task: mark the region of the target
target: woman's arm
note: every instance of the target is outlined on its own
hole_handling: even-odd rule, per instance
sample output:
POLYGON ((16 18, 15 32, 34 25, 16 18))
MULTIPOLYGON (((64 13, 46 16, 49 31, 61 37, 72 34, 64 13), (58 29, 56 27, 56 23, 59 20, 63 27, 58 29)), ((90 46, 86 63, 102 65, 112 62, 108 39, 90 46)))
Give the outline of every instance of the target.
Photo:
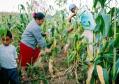
POLYGON ((34 30, 32 32, 34 36, 35 39, 37 40, 38 44, 41 48, 45 48, 46 46, 46 42, 43 36, 42 35, 40 28, 38 27, 39 28, 34 28, 34 30))
POLYGON ((38 44, 43 50, 41 53, 41 54, 46 53, 52 52, 51 51, 51 49, 47 48, 46 43, 46 41, 42 35, 41 30, 40 32, 40 28, 35 28, 33 31, 33 33, 38 43, 38 44))

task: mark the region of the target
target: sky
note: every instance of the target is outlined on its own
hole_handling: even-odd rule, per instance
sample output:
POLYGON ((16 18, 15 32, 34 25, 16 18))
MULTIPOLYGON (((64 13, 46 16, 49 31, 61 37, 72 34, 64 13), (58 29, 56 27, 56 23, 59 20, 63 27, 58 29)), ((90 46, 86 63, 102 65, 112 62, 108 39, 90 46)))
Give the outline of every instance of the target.
MULTIPOLYGON (((19 11, 18 8, 18 4, 24 4, 28 1, 30 0, 0 0, 0 12, 18 12, 19 11)), ((72 2, 76 4, 77 6, 84 5, 84 6, 87 5, 89 9, 90 8, 91 9, 93 4, 93 0, 68 0, 66 7, 68 8, 68 4, 70 4, 72 2), (82 3, 80 4, 76 2, 78 2, 82 3)), ((49 5, 47 4, 54 5, 54 1, 56 0, 42 0, 47 2, 45 4, 49 5)), ((112 8, 115 4, 114 2, 115 0, 112 0, 111 4, 110 5, 112 8)), ((58 9, 58 6, 57 8, 56 4, 54 8, 58 9)), ((119 3, 119 0, 116 0, 118 3, 119 3)), ((119 4, 117 5, 119 8, 119 4)), ((39 0, 37 0, 37 1, 38 1, 39 0)))
POLYGON ((17 12, 18 10, 18 4, 21 3, 26 3, 24 2, 28 0, 0 0, 0 12, 17 12))
MULTIPOLYGON (((23 4, 24 4, 28 1, 30 0, 0 0, 0 12, 17 12, 18 10, 18 4, 22 3, 23 4)), ((68 0, 67 4, 68 2, 68 5, 71 1, 75 1, 73 2, 76 3, 76 1, 82 1, 82 3, 85 3, 86 0, 68 0)), ((47 1, 46 5, 47 3, 53 5, 54 5, 54 0, 48 0, 47 1)), ((88 0, 91 2, 93 0, 88 0)), ((45 1, 47 0, 45 0, 43 0, 45 1)), ((90 3, 89 5, 91 5, 90 3)), ((57 7, 56 6, 56 8, 57 8, 57 7)))

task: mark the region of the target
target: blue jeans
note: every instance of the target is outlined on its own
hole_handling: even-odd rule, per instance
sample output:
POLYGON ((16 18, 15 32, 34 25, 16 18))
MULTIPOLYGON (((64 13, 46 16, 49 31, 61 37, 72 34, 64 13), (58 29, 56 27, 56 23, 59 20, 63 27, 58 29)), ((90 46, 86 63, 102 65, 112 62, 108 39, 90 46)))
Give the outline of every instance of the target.
POLYGON ((0 84, 20 84, 19 79, 17 68, 9 69, 1 68, 0 73, 0 84))

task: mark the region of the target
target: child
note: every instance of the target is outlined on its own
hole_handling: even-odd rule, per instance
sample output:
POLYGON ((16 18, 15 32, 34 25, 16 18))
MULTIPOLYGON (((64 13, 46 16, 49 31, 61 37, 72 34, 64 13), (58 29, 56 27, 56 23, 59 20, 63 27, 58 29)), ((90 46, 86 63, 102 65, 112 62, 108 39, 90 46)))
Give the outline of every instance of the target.
POLYGON ((2 44, 0 46, 0 65, 1 67, 0 74, 1 72, 0 77, 0 84, 10 84, 8 83, 13 84, 19 84, 19 79, 17 69, 17 64, 16 59, 17 61, 17 55, 16 48, 11 44, 12 40, 12 35, 10 31, 8 29, 6 35, 2 35, 1 42, 2 40, 2 44))

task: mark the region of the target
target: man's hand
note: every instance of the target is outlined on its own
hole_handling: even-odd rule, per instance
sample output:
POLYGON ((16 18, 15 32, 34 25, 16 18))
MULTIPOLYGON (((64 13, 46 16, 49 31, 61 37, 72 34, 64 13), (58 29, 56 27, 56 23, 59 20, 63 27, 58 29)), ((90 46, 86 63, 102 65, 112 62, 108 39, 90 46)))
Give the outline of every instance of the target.
POLYGON ((68 22, 71 22, 71 20, 75 15, 76 17, 77 12, 75 12, 71 14, 68 18, 68 22))
POLYGON ((76 13, 72 13, 71 16, 72 17, 76 16, 76 13))

